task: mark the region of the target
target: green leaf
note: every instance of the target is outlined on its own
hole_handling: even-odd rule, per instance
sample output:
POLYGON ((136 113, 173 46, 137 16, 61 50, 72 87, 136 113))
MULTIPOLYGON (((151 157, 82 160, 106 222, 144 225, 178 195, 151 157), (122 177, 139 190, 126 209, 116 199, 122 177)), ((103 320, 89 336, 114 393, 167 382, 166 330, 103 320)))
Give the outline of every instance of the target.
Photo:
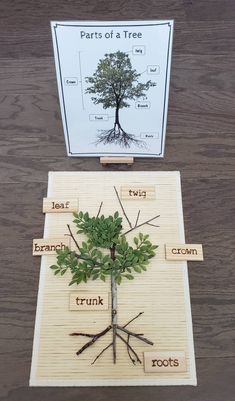
POLYGON ((132 280, 134 279, 134 276, 130 274, 126 274, 124 275, 127 279, 132 280))
POLYGON ((102 262, 105 263, 109 262, 110 260, 110 256, 109 255, 105 255, 102 262))
POLYGON ((59 270, 57 270, 53 273, 56 275, 61 271, 59 270))
POLYGON ((72 279, 74 280, 70 281, 69 286, 70 286, 76 283, 77 281, 77 279, 72 279))
POLYGON ((153 250, 158 248, 160 246, 158 245, 152 245, 151 249, 153 249, 153 250))
POLYGON ((93 249, 91 253, 91 257, 94 257, 96 254, 96 249, 93 249))
POLYGON ((118 285, 120 285, 122 280, 122 279, 121 275, 117 275, 119 276, 116 276, 115 280, 118 285))
POLYGON ((66 273, 67 269, 68 268, 63 269, 61 272, 61 276, 62 276, 66 273))
POLYGON ((139 241, 137 237, 134 237, 134 242, 137 247, 139 242, 139 241))

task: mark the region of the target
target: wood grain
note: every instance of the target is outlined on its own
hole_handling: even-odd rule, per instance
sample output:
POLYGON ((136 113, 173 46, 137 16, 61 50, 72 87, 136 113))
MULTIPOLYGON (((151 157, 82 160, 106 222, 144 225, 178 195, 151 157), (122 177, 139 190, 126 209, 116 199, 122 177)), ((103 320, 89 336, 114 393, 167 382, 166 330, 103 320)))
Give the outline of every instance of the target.
MULTIPOLYGON (((151 399, 158 401, 172 399, 176 400, 211 401, 231 400, 235 391, 233 374, 235 367, 234 342, 234 260, 235 254, 234 225, 235 134, 235 71, 234 66, 235 2, 231 0, 189 0, 149 1, 131 0, 123 2, 86 0, 65 2, 57 0, 35 2, 27 0, 11 2, 4 0, 0 2, 0 55, 1 59, 0 78, 0 190, 1 212, 0 216, 1 232, 1 332, 0 395, 4 401, 75 400, 82 397, 88 401, 100 399, 117 401, 134 399, 140 401, 151 399), (33 258, 31 254, 32 238, 41 237, 43 232, 43 221, 41 213, 41 200, 46 194, 47 172, 51 170, 85 171, 102 170, 98 158, 70 159, 66 157, 57 91, 49 19, 77 19, 132 19, 175 18, 175 26, 166 149, 165 159, 161 160, 136 160, 131 170, 181 170, 182 179, 186 240, 191 243, 203 242, 205 261, 189 267, 198 379, 199 386, 195 388, 153 388, 96 388, 72 389, 28 388, 40 258, 33 258)), ((125 166, 113 167, 108 170, 130 170, 125 166)))

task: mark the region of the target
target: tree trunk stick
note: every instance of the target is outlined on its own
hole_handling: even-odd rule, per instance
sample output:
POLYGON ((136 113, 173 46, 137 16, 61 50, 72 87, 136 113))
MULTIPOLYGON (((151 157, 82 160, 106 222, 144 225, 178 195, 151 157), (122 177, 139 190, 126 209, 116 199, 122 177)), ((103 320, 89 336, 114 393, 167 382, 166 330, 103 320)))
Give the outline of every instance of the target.
MULTIPOLYGON (((112 302, 111 319, 111 323, 113 331, 113 362, 116 363, 116 340, 117 320, 117 287, 114 275, 112 273, 111 276, 111 292, 112 302)), ((115 247, 114 245, 111 249, 110 247, 110 255, 112 260, 114 261, 115 259, 115 247)))

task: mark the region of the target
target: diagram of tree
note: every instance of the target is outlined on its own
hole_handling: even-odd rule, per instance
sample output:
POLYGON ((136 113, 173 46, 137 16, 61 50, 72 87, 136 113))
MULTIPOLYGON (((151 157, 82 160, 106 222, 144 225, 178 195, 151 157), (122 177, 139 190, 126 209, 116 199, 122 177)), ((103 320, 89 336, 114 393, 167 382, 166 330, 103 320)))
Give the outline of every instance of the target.
POLYGON ((114 126, 108 130, 102 130, 98 135, 97 144, 101 143, 106 144, 115 144, 128 149, 133 143, 139 146, 143 145, 143 141, 139 140, 132 134, 127 132, 122 128, 119 117, 119 109, 130 107, 130 101, 143 97, 145 97, 145 93, 149 88, 157 85, 149 79, 146 83, 139 82, 140 74, 132 66, 130 58, 128 54, 122 51, 118 51, 114 53, 105 54, 103 59, 100 59, 95 72, 92 77, 86 77, 86 82, 91 85, 86 89, 86 93, 92 94, 92 100, 94 104, 102 104, 104 109, 115 108, 115 117, 114 126))
POLYGON ((118 314, 117 285, 120 285, 123 279, 134 280, 134 273, 144 273, 148 264, 150 259, 155 256, 155 250, 159 247, 150 243, 149 235, 139 234, 133 238, 134 245, 133 246, 128 243, 126 236, 136 230, 145 225, 149 225, 154 227, 158 227, 154 222, 160 215, 155 215, 151 218, 143 222, 139 223, 139 219, 141 211, 139 210, 134 224, 132 224, 124 208, 116 187, 114 187, 117 198, 124 217, 128 224, 128 228, 124 233, 122 223, 123 219, 117 211, 111 216, 100 215, 103 203, 101 203, 97 215, 92 217, 86 212, 74 213, 74 222, 78 230, 76 234, 85 234, 88 239, 80 244, 68 224, 69 234, 73 240, 77 251, 73 251, 68 248, 64 250, 57 251, 57 264, 50 266, 54 273, 64 275, 69 269, 73 275, 69 285, 85 283, 90 279, 95 280, 99 279, 105 281, 110 277, 111 287, 111 297, 112 301, 111 310, 111 323, 101 331, 95 334, 88 333, 74 332, 69 335, 74 336, 89 337, 89 341, 84 344, 77 352, 78 357, 80 355, 108 332, 112 331, 112 341, 102 349, 102 351, 94 358, 92 365, 108 348, 112 347, 113 359, 113 363, 116 363, 117 349, 116 345, 117 339, 121 340, 126 346, 129 357, 133 364, 142 363, 138 355, 130 343, 132 337, 152 346, 153 342, 148 339, 140 332, 136 333, 127 328, 131 323, 143 314, 142 311, 122 326, 118 322, 118 314))

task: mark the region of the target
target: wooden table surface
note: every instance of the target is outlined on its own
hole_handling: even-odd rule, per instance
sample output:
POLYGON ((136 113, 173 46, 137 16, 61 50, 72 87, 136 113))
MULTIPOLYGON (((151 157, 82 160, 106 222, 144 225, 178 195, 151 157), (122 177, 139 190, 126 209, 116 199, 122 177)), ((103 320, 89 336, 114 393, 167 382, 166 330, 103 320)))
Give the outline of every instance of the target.
MULTIPOLYGON (((62 401, 85 400, 142 401, 151 399, 155 401, 232 401, 235 393, 234 366, 234 259, 235 165, 234 158, 235 98, 235 2, 231 0, 199 0, 117 1, 109 0, 32 1, 28 0, 16 1, 2 0, 0 4, 0 129, 1 235, 1 305, 0 395, 4 401, 62 401), (48 171, 77 170, 102 170, 98 158, 70 158, 66 156, 58 97, 49 20, 92 19, 160 19, 175 18, 175 24, 166 151, 165 159, 138 159, 131 170, 181 170, 186 237, 187 243, 204 243, 205 262, 189 263, 189 272, 198 381, 198 387, 42 388, 29 388, 28 383, 30 369, 40 258, 33 258, 31 253, 32 239, 42 237, 44 218, 41 212, 42 198, 46 195, 48 171)), ((113 170, 126 170, 120 167, 109 167, 113 170)))

